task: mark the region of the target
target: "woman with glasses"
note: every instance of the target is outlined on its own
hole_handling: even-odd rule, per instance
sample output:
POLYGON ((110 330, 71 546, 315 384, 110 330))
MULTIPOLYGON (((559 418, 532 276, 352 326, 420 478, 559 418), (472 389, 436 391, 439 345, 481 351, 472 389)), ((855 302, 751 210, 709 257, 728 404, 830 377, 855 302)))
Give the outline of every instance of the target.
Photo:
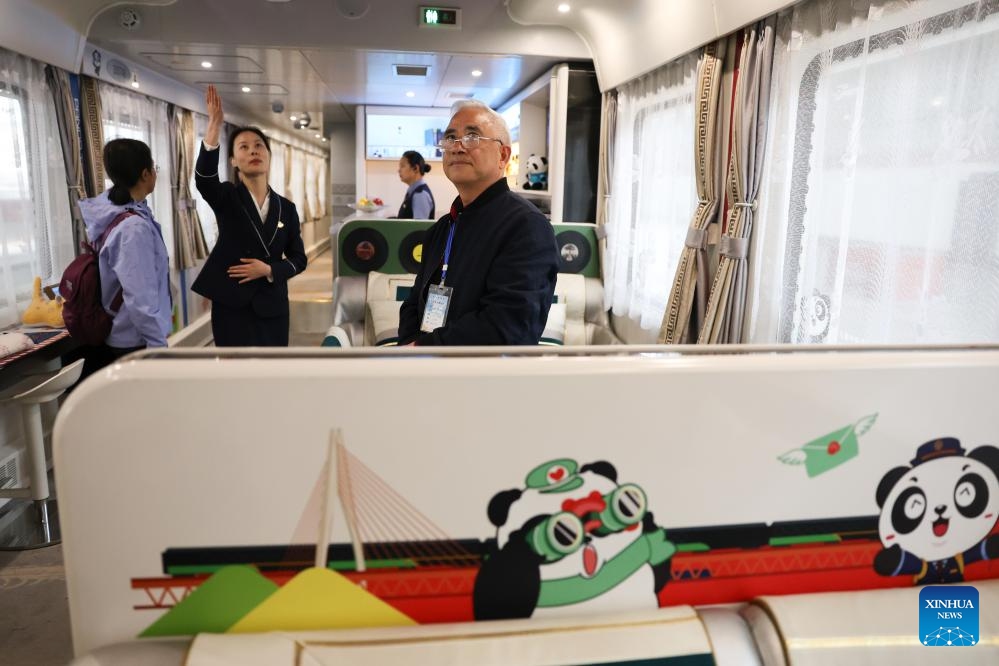
POLYGON ((422 155, 416 151, 406 151, 399 162, 398 173, 401 181, 408 186, 403 203, 400 208, 397 217, 399 219, 435 219, 435 201, 428 185, 422 177, 431 170, 431 166, 426 163, 422 155))
POLYGON ((81 200, 80 207, 89 241, 97 251, 103 307, 112 317, 112 329, 102 346, 84 349, 84 377, 130 352, 149 347, 164 347, 172 326, 172 308, 168 270, 168 256, 161 229, 145 200, 156 189, 158 168, 154 164, 149 146, 135 139, 115 139, 106 144, 103 151, 103 166, 113 186, 98 197, 81 200))
POLYGON ((238 127, 230 133, 228 143, 230 162, 235 170, 234 182, 221 182, 218 175, 220 134, 224 116, 221 99, 214 86, 209 86, 206 94, 209 122, 196 165, 195 179, 198 190, 213 210, 218 224, 218 240, 191 289, 212 301, 211 319, 215 346, 288 346, 289 320, 288 280, 305 270, 307 262, 296 207, 291 201, 273 191, 268 182, 271 153, 267 137, 257 127, 238 127))
POLYGON ((472 100, 458 104, 442 141, 444 173, 459 191, 448 215, 441 218, 425 234, 421 267, 409 296, 400 308, 399 344, 434 345, 535 345, 540 341, 552 300, 558 268, 558 252, 551 224, 537 208, 509 189, 504 172, 511 155, 510 138, 504 119, 483 103, 472 100))

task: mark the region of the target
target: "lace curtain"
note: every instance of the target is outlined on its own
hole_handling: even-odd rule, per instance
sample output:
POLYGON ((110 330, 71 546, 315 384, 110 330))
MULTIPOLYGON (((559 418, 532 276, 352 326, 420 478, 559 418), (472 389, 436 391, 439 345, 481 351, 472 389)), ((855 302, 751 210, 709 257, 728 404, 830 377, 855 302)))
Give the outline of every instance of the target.
POLYGON ((780 14, 777 31, 768 168, 760 197, 762 225, 757 253, 769 261, 755 263, 752 278, 755 296, 749 327, 751 342, 906 343, 999 342, 999 67, 999 2, 889 2, 812 0, 780 14))
MULTIPOLYGON (((149 203, 157 222, 161 225, 165 244, 170 255, 171 265, 175 265, 175 245, 173 223, 173 200, 170 175, 173 169, 173 146, 170 139, 167 103, 108 84, 99 81, 99 90, 103 115, 103 138, 106 143, 117 138, 133 138, 144 142, 150 147, 155 165, 159 168, 157 186, 149 198, 149 203)), ((105 189, 110 188, 112 182, 105 177, 105 189)))
POLYGON ((72 225, 59 127, 52 94, 46 81, 44 66, 37 61, 0 49, 0 327, 15 324, 31 299, 34 276, 41 276, 44 285, 57 283, 63 270, 75 255, 72 225))
POLYGON ((605 304, 615 315, 628 318, 646 330, 658 330, 662 321, 677 261, 682 250, 690 217, 697 204, 694 168, 694 99, 698 56, 695 52, 619 88, 611 159, 616 166, 611 177, 606 227, 607 245, 605 277, 605 304))

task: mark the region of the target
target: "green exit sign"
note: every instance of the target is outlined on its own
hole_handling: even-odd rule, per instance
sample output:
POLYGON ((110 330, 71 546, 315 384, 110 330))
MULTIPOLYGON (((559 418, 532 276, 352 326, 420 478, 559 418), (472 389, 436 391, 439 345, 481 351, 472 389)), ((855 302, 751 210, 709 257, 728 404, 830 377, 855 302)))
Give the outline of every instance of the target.
POLYGON ((456 8, 450 8, 423 6, 420 9, 420 27, 439 27, 460 29, 461 25, 460 18, 460 14, 461 10, 456 8))

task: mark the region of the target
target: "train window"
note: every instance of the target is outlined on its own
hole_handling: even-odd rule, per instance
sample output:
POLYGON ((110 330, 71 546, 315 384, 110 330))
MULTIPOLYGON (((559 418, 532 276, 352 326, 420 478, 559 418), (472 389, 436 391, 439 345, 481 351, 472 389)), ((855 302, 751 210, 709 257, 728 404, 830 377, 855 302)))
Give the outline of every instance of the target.
POLYGON ((0 327, 16 324, 21 312, 31 300, 34 277, 38 276, 47 284, 57 282, 63 269, 75 255, 64 166, 54 103, 40 63, 0 49, 0 327))
POLYGON ((778 32, 769 175, 761 195, 763 236, 758 238, 757 303, 750 327, 753 342, 900 343, 981 342, 999 340, 999 178, 999 69, 999 10, 994 3, 975 3, 942 12, 956 3, 936 1, 920 4, 806 2, 783 16, 778 32))
MULTIPOLYGON (((217 239, 217 224, 213 211, 197 190, 193 165, 192 164, 189 186, 190 191, 195 200, 196 208, 206 243, 209 250, 213 247, 217 239)), ((194 113, 194 121, 196 138, 192 154, 195 162, 200 151, 208 121, 207 114, 194 113)), ((228 180, 228 170, 225 166, 228 162, 228 149, 227 142, 224 138, 220 140, 220 161, 219 178, 224 181, 228 180)), ((272 178, 274 173, 273 160, 272 160, 272 178)))
MULTIPOLYGON (((170 185, 173 160, 173 151, 169 136, 169 121, 166 103, 108 84, 100 83, 99 87, 103 114, 103 129, 105 142, 118 138, 128 138, 140 140, 150 146, 154 162, 159 168, 157 187, 148 199, 155 218, 161 225, 165 242, 172 265, 174 256, 173 203, 173 193, 170 185)), ((105 182, 106 187, 111 187, 110 179, 105 182)))
POLYGON ((631 336, 624 330, 628 324, 614 325, 628 342, 645 342, 651 330, 658 332, 689 223, 697 202, 694 168, 693 131, 694 121, 697 54, 691 54, 618 89, 612 156, 613 163, 607 226, 608 255, 605 276, 606 303, 616 315, 637 324, 642 330, 631 336))

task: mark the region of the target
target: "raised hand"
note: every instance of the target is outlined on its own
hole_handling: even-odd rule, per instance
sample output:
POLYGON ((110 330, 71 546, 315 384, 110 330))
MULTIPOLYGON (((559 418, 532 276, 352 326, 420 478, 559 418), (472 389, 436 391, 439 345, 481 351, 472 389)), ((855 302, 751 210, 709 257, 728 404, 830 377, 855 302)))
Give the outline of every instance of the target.
POLYGON ((219 145, 219 137, 224 119, 224 115, 221 97, 218 93, 214 85, 209 85, 206 94, 206 103, 209 120, 204 139, 206 144, 211 145, 219 145))

